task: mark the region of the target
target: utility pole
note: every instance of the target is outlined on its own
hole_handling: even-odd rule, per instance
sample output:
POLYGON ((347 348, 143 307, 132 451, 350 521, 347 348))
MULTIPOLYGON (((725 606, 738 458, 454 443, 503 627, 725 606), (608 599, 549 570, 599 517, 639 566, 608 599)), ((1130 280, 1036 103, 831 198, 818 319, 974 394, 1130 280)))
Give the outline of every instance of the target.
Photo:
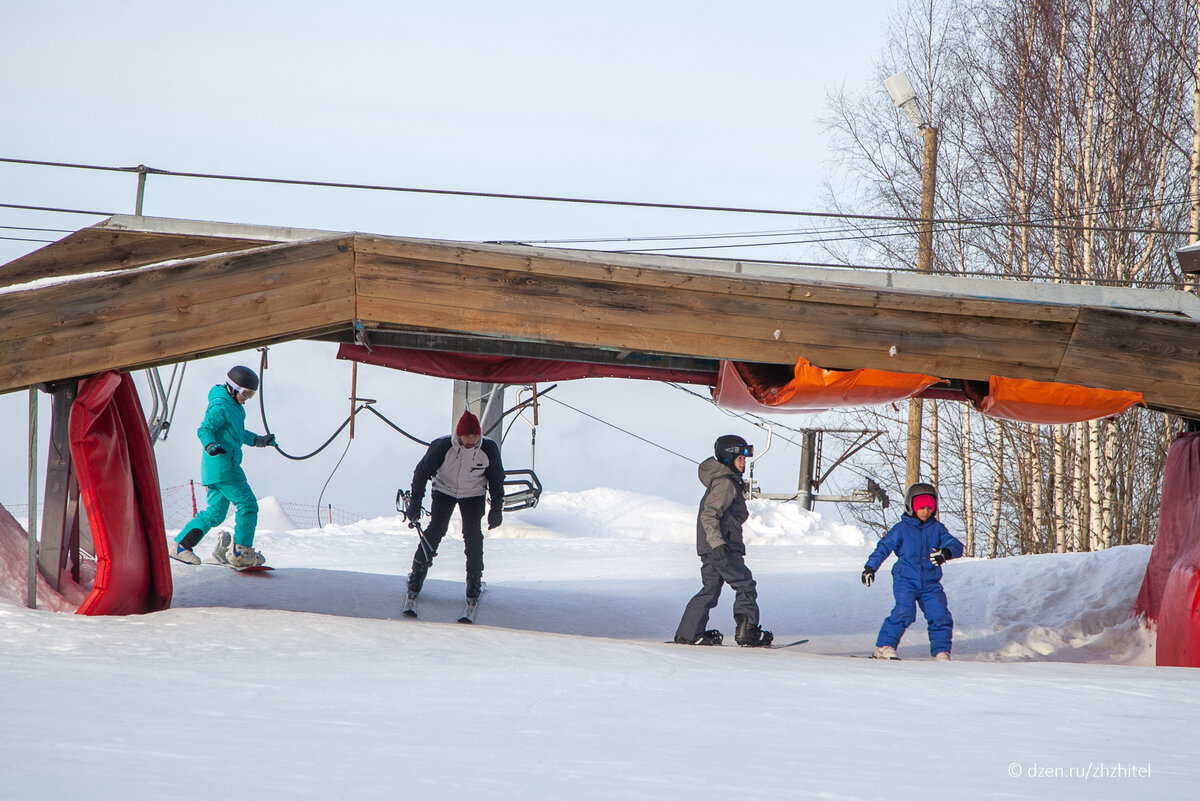
MULTIPOLYGON (((933 261, 933 225, 938 143, 937 129, 929 125, 922 115, 915 91, 904 72, 899 72, 886 79, 884 84, 895 106, 901 109, 922 135, 923 141, 921 212, 922 221, 918 233, 917 269, 919 273, 931 273, 933 261)), ((905 474, 906 487, 920 481, 921 455, 921 437, 923 421, 922 401, 918 398, 909 398, 905 474)))

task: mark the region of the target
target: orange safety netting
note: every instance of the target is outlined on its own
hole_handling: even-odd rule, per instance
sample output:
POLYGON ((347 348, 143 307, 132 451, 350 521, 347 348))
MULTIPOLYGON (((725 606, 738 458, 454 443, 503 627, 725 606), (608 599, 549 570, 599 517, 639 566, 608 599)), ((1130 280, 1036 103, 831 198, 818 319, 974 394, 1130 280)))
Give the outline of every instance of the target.
POLYGON ((918 394, 943 379, 929 375, 891 372, 865 368, 849 371, 833 371, 814 366, 800 357, 788 378, 778 367, 726 361, 722 362, 713 396, 718 406, 746 410, 761 410, 764 406, 776 411, 817 412, 832 409, 883 404, 903 400, 918 394))
POLYGON ((1060 383, 1015 379, 992 375, 988 387, 988 394, 983 396, 967 392, 972 404, 978 411, 991 417, 1040 424, 1066 424, 1107 417, 1122 413, 1135 404, 1143 403, 1143 394, 1138 392, 1096 389, 1060 383))

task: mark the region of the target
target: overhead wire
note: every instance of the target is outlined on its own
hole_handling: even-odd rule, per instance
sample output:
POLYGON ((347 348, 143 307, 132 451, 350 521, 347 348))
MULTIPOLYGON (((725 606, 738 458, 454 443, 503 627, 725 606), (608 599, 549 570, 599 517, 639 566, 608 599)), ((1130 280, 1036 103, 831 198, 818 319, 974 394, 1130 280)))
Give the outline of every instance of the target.
POLYGON ((551 396, 545 396, 544 399, 556 403, 604 425, 614 429, 693 464, 697 464, 696 460, 679 453, 639 435, 596 416, 570 405, 551 396))
POLYGON ((1103 231, 1133 233, 1155 233, 1187 235, 1188 231, 1154 230, 1097 226, 1061 226, 1006 220, 983 221, 954 218, 917 218, 889 215, 870 215, 835 212, 818 212, 762 207, 744 207, 593 198, 468 190, 434 189, 422 187, 295 179, 171 170, 140 165, 133 167, 121 167, 0 157, 0 163, 132 173, 186 178, 295 186, 304 186, 480 198, 676 210, 836 219, 901 222, 910 224, 983 225, 998 227, 1028 227, 1082 231, 1103 231))
MULTIPOLYGON (((625 254, 824 244, 842 241, 875 240, 886 237, 911 235, 911 226, 922 224, 960 230, 985 227, 1024 227, 1042 230, 1091 231, 1097 232, 1186 235, 1190 232, 1165 229, 1061 224, 1054 221, 1127 209, 1147 208, 1190 202, 1191 196, 1182 199, 1123 206, 1119 204, 1054 217, 1044 215, 1034 220, 1015 221, 996 214, 981 218, 917 218, 888 215, 872 215, 743 207, 616 200, 525 194, 448 190, 356 183, 273 178, 166 170, 147 166, 123 167, 0 157, 0 163, 159 175, 177 177, 307 186, 524 200, 719 212, 777 215, 819 219, 834 219, 879 223, 872 226, 845 225, 826 229, 791 229, 808 238, 782 241, 633 249, 602 251, 625 254), (846 233, 860 231, 853 236, 830 238, 829 233, 846 233)), ((793 235, 788 232, 755 231, 742 234, 680 235, 669 240, 658 237, 625 238, 611 241, 700 241, 718 238, 742 238, 793 235)), ((833 262, 764 260, 757 263, 795 266, 903 272, 906 268, 833 262)), ((0 208, 8 208, 96 216, 113 216, 114 212, 1 203, 0 208)), ((991 271, 962 271, 948 274, 965 276, 1030 278, 1023 274, 1004 274, 991 271)), ((1129 284, 1127 280, 1093 278, 1079 276, 1065 279, 1098 284, 1129 284)), ((48 243, 54 240, 36 238, 0 236, 0 240, 48 243)), ((1179 281, 1138 281, 1138 285, 1178 287, 1179 281)), ((590 240, 536 240, 545 244, 564 243, 583 244, 590 240)), ((591 240, 600 244, 607 240, 591 240)))

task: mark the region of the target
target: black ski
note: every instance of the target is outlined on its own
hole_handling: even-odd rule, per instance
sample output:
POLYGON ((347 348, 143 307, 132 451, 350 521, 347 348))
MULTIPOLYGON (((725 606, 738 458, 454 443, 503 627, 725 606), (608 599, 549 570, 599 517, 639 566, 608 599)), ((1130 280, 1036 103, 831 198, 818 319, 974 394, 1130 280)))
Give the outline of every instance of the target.
POLYGON ((413 593, 411 592, 407 594, 404 606, 402 610, 403 615, 410 618, 415 618, 418 616, 416 608, 418 593, 413 593))
POLYGON ((458 623, 470 624, 474 623, 474 619, 479 602, 483 592, 486 587, 486 582, 480 582, 480 595, 474 598, 467 597, 463 613, 458 619, 458 623))
POLYGON ((464 610, 457 622, 467 624, 473 624, 480 597, 474 598, 467 598, 464 610))

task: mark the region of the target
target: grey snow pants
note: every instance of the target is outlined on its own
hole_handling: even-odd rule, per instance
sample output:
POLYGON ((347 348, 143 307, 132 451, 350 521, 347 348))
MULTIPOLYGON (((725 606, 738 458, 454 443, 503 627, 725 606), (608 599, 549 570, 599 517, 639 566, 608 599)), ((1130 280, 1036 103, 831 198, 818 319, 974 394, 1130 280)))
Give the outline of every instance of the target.
POLYGON ((743 555, 727 550, 725 561, 719 560, 711 553, 700 556, 702 588, 687 604, 675 636, 686 638, 690 643, 698 640, 707 628, 710 610, 717 606, 723 585, 727 583, 736 593, 733 608, 734 616, 744 615, 751 625, 759 625, 756 584, 750 570, 745 564, 743 555))

